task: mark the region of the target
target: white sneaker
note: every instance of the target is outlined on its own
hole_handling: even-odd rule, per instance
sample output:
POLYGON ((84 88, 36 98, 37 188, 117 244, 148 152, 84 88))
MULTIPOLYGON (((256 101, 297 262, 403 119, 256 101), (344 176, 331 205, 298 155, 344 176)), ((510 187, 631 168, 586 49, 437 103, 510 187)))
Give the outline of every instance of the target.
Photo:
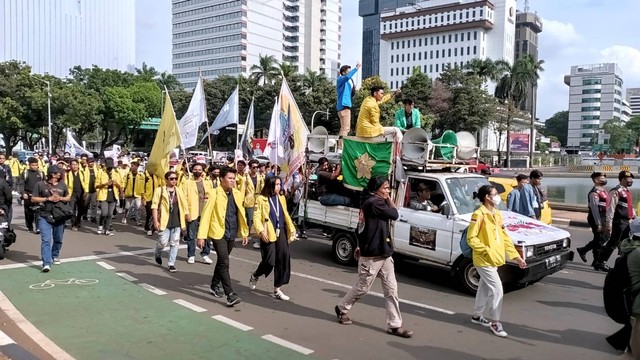
POLYGON ((194 264, 195 262, 195 256, 190 256, 189 258, 188 256, 187 263, 190 264, 194 264))
POLYGON ((56 257, 57 258, 53 258, 53 264, 56 265, 60 265, 61 263, 60 259, 56 257))
POLYGON ((287 301, 291 298, 290 297, 286 295, 280 290, 276 291, 278 292, 274 292, 273 296, 277 299, 285 301, 287 301))
POLYGON ((258 280, 259 279, 254 276, 254 273, 251 273, 250 278, 250 288, 253 290, 255 290, 257 285, 258 280))
POLYGON ((114 232, 110 231, 106 231, 105 234, 107 236, 113 236, 115 235, 114 232))
POLYGON ((491 322, 486 319, 482 316, 472 316, 471 321, 472 323, 484 326, 485 327, 490 327, 491 323, 491 322))
POLYGON ((50 270, 50 266, 48 265, 44 265, 42 268, 42 272, 44 273, 48 273, 50 270))
POLYGON ((147 236, 152 236, 153 234, 154 233, 150 230, 149 229, 146 233, 147 236))
POLYGON ((123 217, 122 222, 122 224, 127 224, 127 218, 125 217, 123 217))
POLYGON ((253 249, 260 249, 260 245, 259 241, 254 241, 253 246, 252 244, 253 249))
POLYGON ((97 234, 102 235, 104 232, 103 227, 101 226, 99 226, 97 232, 97 234))
POLYGON ((207 264, 212 264, 213 262, 208 255, 204 255, 206 256, 202 256, 203 261, 207 264))
POLYGON ((497 336, 500 337, 504 338, 508 336, 507 332, 505 332, 500 322, 492 322, 490 326, 491 331, 497 336))

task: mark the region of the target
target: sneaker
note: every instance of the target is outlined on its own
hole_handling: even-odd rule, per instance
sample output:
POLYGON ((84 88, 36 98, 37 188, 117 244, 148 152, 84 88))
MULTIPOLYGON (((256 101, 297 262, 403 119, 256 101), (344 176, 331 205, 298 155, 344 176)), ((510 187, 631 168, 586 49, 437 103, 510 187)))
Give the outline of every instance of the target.
POLYGON ((101 235, 105 232, 104 231, 102 226, 99 226, 97 230, 97 234, 101 235))
POLYGON ((258 280, 258 278, 254 276, 254 273, 251 273, 250 278, 250 287, 252 290, 256 289, 257 284, 258 280))
POLYGON ((252 244, 253 249, 260 249, 260 245, 259 241, 254 241, 253 246, 252 244))
POLYGON ((212 264, 213 262, 213 260, 207 255, 203 256, 202 255, 202 259, 204 263, 208 264, 212 264))
POLYGON ((125 217, 123 217, 122 222, 122 224, 127 224, 127 218, 125 217))
POLYGON ((490 326, 491 331, 497 336, 500 337, 507 337, 508 335, 504 330, 500 322, 492 322, 490 326))
POLYGON ((227 296, 227 305, 228 307, 232 307, 237 304, 241 303, 241 300, 236 294, 232 293, 227 296))
POLYGON ((96 222, 97 224, 97 219, 96 218, 92 218, 91 217, 90 222, 95 224, 96 222))
POLYGON ((156 256, 155 258, 155 262, 159 265, 162 265, 162 258, 160 256, 156 256))
POLYGON ((348 325, 352 324, 352 320, 348 317, 346 313, 342 313, 342 311, 340 310, 338 305, 336 305, 334 309, 339 323, 344 325, 348 325))
POLYGON ((302 239, 308 239, 308 237, 306 233, 307 232, 302 232, 301 234, 300 232, 299 238, 302 239))
POLYGON ((177 272, 177 268, 173 265, 172 265, 168 266, 168 268, 169 272, 174 273, 175 273, 177 272))
POLYGON ((106 231, 105 234, 107 236, 113 236, 115 235, 113 231, 106 231))
POLYGON ((146 233, 147 236, 152 236, 153 234, 154 233, 150 230, 149 229, 146 233))
POLYGON ((489 327, 491 324, 491 322, 486 319, 482 316, 472 316, 471 321, 474 325, 475 324, 481 325, 485 327, 489 327))
POLYGON ((273 293, 273 296, 277 299, 281 300, 286 301, 290 300, 290 297, 286 295, 279 289, 279 290, 273 293))
POLYGON ((211 286, 209 290, 212 295, 217 298, 221 298, 224 294, 224 292, 220 285, 218 283, 218 285, 211 286))
POLYGON ((189 258, 188 256, 187 263, 190 264, 194 264, 195 262, 195 256, 190 256, 189 258))
POLYGON ((36 234, 40 234, 40 230, 38 229, 36 229, 34 233, 36 234))
POLYGON ((71 230, 74 231, 78 231, 78 227, 76 226, 72 226, 71 230))
POLYGON ((585 248, 577 248, 576 250, 581 260, 586 263, 587 262, 586 253, 588 252, 583 249, 585 248))
POLYGON ((602 272, 609 272, 610 270, 610 268, 606 264, 598 262, 598 263, 593 264, 593 266, 594 270, 602 272))
POLYGON ((56 265, 60 265, 61 263, 60 259, 56 257, 54 257, 53 260, 53 264, 56 265))
POLYGON ((42 272, 44 273, 48 273, 50 270, 50 266, 48 265, 44 265, 42 268, 42 272))

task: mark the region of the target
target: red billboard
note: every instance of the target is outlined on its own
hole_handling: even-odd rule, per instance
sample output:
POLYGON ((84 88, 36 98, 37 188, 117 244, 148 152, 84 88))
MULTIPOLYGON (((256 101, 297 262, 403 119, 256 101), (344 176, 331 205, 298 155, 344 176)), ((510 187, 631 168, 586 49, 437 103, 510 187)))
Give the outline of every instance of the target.
POLYGON ((511 151, 516 152, 528 152, 529 150, 529 134, 525 134, 514 133, 510 134, 511 139, 510 140, 511 145, 510 146, 511 151))

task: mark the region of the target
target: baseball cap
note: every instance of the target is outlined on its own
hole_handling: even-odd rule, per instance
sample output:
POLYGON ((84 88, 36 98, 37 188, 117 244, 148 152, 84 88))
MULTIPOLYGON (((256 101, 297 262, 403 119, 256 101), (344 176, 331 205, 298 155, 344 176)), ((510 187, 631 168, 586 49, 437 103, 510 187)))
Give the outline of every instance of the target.
POLYGON ((57 165, 53 165, 49 167, 48 167, 47 171, 47 175, 51 175, 56 173, 60 173, 61 172, 59 167, 57 165))
POLYGON ((591 175, 591 179, 594 179, 598 177, 602 176, 606 177, 607 176, 606 173, 602 172, 593 172, 591 175))
POLYGON ((640 237, 640 218, 636 218, 629 223, 630 233, 631 236, 635 236, 640 237))
POLYGON ((628 171, 621 171, 618 176, 618 179, 621 180, 628 177, 634 178, 634 176, 632 172, 628 171))

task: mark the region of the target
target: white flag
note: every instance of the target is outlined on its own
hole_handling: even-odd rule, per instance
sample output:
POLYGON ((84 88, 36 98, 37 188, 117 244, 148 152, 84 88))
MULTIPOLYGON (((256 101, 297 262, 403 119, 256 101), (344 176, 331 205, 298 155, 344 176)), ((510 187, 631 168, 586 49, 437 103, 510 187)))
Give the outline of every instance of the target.
POLYGON ((71 156, 72 157, 76 157, 77 154, 90 154, 90 152, 82 147, 73 137, 70 130, 68 128, 66 131, 66 135, 65 152, 69 152, 71 156))
POLYGON ((198 131, 201 124, 207 122, 207 112, 202 78, 200 78, 197 83, 189 106, 187 111, 178 124, 180 133, 182 140, 182 148, 185 149, 195 146, 197 141, 198 131))
POLYGON ((267 147, 264 152, 268 155, 269 159, 272 164, 280 165, 285 161, 284 156, 284 151, 283 144, 281 139, 282 129, 281 130, 280 113, 278 99, 276 98, 271 118, 269 132, 267 142, 267 147))
POLYGON ((119 155, 121 151, 121 147, 118 145, 113 144, 112 150, 108 151, 104 151, 104 154, 105 158, 111 158, 115 161, 113 162, 117 162, 119 155))
POLYGON ((234 124, 238 124, 239 114, 239 88, 237 87, 225 103, 205 136, 215 131, 223 128, 229 125, 234 124))
POLYGON ((240 142, 240 148, 242 149, 243 153, 248 155, 251 157, 253 154, 252 144, 251 144, 254 134, 254 100, 252 99, 245 124, 242 138, 240 142))

